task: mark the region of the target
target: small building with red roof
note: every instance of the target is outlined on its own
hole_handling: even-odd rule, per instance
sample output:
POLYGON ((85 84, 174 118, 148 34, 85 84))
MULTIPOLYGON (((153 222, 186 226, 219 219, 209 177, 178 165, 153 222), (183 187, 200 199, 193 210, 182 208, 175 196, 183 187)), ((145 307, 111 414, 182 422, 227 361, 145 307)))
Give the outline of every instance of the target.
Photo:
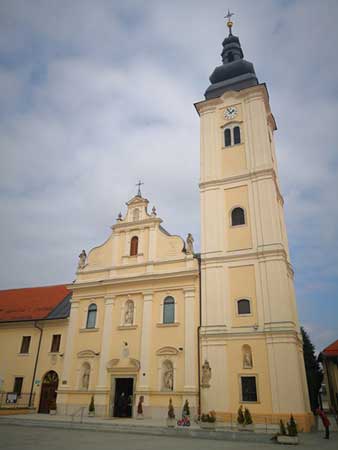
POLYGON ((324 379, 327 389, 329 409, 336 414, 338 413, 338 339, 322 350, 319 356, 319 361, 322 362, 324 370, 324 379))

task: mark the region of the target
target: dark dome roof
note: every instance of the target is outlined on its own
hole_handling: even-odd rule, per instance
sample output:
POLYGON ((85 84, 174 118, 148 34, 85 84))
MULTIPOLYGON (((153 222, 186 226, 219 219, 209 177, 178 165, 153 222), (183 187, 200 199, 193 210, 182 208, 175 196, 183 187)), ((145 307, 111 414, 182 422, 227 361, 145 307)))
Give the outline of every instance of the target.
POLYGON ((212 84, 219 83, 217 82, 228 80, 237 76, 249 73, 256 74, 254 69, 253 64, 243 59, 241 59, 225 64, 223 64, 215 68, 209 79, 212 84))

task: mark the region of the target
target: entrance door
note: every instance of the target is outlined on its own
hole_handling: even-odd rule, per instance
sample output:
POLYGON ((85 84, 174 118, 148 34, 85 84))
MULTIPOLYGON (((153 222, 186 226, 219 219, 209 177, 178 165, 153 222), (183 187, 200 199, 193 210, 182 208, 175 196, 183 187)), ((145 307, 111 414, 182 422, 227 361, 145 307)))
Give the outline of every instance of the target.
POLYGON ((54 403, 56 408, 56 399, 57 395, 56 391, 58 387, 58 382, 59 382, 57 373, 54 371, 49 371, 45 376, 42 383, 39 407, 38 413, 44 413, 48 414, 54 403))
POLYGON ((133 392, 133 378, 116 378, 115 381, 114 411, 114 417, 132 417, 133 392))

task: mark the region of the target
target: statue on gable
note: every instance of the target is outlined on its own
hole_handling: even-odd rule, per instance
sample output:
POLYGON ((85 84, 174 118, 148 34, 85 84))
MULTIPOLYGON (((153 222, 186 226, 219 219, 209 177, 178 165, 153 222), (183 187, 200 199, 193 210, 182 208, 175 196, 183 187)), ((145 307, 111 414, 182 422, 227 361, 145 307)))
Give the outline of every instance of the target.
POLYGON ((206 388, 210 387, 211 372, 211 368, 209 363, 206 359, 202 367, 202 373, 201 386, 206 388))
POLYGON ((188 235, 186 239, 186 253, 189 254, 194 254, 194 249, 193 247, 194 241, 193 237, 191 233, 188 233, 188 235))
POLYGON ((85 250, 82 250, 82 251, 79 256, 78 266, 78 270, 83 269, 86 265, 86 263, 87 255, 85 250))

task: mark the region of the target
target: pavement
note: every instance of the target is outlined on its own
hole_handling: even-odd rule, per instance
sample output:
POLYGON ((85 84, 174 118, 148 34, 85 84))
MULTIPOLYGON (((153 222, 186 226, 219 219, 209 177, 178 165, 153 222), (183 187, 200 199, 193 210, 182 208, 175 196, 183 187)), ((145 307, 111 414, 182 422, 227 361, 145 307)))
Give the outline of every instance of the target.
MULTIPOLYGON (((35 426, 15 425, 4 424, 0 422, 0 450, 7 450, 100 450, 214 450, 267 450, 276 448, 277 444, 270 441, 265 443, 259 442, 225 441, 221 440, 189 439, 180 437, 143 435, 115 432, 81 430, 77 429, 58 429, 35 426)), ((305 433, 300 436, 300 444, 297 449, 319 450, 337 450, 337 434, 330 440, 324 440, 321 433, 305 433)))

